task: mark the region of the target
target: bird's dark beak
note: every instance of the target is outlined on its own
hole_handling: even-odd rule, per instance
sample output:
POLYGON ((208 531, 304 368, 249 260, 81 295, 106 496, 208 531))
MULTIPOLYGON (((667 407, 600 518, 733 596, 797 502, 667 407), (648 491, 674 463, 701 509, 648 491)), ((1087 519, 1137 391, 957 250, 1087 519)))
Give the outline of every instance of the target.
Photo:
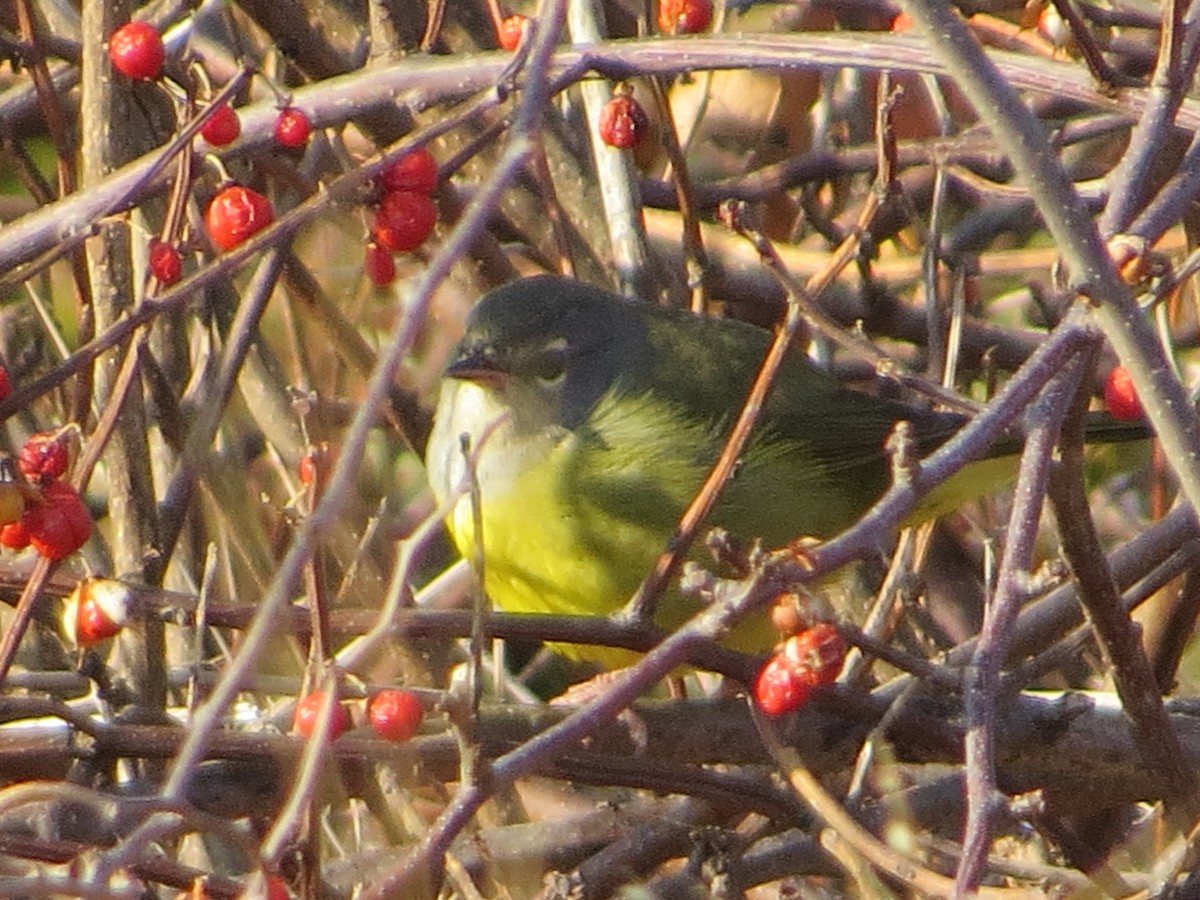
POLYGON ((507 379, 507 373, 500 365, 495 353, 484 347, 463 347, 457 357, 450 362, 444 373, 445 377, 491 386, 501 386, 507 379))

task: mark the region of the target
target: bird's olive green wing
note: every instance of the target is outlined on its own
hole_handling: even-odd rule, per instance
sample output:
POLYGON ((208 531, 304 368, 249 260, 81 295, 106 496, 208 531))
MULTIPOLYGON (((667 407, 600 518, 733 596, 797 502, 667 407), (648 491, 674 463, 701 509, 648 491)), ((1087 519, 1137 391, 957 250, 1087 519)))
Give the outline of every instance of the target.
MULTIPOLYGON (((588 500, 609 514, 653 521, 661 532, 668 535, 713 465, 767 351, 771 335, 751 326, 653 309, 647 317, 647 337, 656 366, 623 373, 589 419, 589 431, 580 445, 580 469, 605 474, 593 482, 596 492, 588 500)), ((899 419, 912 421, 920 453, 927 453, 962 426, 961 417, 924 411, 848 389, 793 354, 785 360, 754 436, 710 521, 744 537, 760 536, 775 544, 800 535, 828 536, 852 524, 887 487, 890 472, 884 444, 899 419)))

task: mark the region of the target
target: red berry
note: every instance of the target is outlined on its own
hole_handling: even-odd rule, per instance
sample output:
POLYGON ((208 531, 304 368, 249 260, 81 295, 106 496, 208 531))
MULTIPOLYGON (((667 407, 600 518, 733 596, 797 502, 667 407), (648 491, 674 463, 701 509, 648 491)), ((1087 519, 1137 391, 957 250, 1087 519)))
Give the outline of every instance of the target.
POLYGON ((6 366, 0 364, 0 403, 5 400, 11 395, 11 383, 9 373, 6 366))
POLYGON ((757 676, 754 687, 754 698, 760 709, 768 716, 777 716, 800 709, 806 704, 812 692, 813 684, 805 671, 795 665, 780 653, 771 657, 757 676))
POLYGON ((44 486, 41 499, 27 506, 21 521, 28 533, 30 542, 39 554, 51 560, 62 559, 79 549, 91 535, 92 527, 91 515, 77 490, 67 482, 55 481, 44 486))
POLYGON ((240 136, 241 130, 240 119, 237 112, 227 104, 222 104, 214 110, 201 127, 200 134, 210 145, 219 147, 231 144, 240 136))
POLYGON ((519 45, 528 24, 528 17, 520 14, 514 14, 501 20, 497 27, 498 42, 501 48, 510 51, 515 50, 519 45))
POLYGON ((640 142, 649 128, 650 123, 647 115, 639 103, 633 98, 631 89, 619 88, 616 94, 602 109, 599 120, 599 134, 605 143, 618 149, 631 149, 640 142))
POLYGON ((409 191, 391 191, 385 195, 378 208, 373 233, 375 240, 384 247, 395 252, 409 251, 417 248, 430 236, 436 224, 437 210, 433 202, 426 194, 409 191))
POLYGON ((390 285, 396 278, 396 263, 391 251, 374 241, 369 241, 366 246, 364 265, 365 272, 372 283, 381 288, 390 285))
POLYGON ((322 482, 327 482, 332 471, 334 460, 334 454, 327 442, 322 441, 318 444, 311 446, 301 459, 298 466, 298 473, 300 481, 303 485, 309 485, 319 476, 322 482))
POLYGON ((75 630, 77 641, 81 646, 89 646, 117 634, 121 631, 123 624, 113 621, 99 605, 93 603, 79 607, 78 617, 76 621, 75 630))
POLYGON ((430 195, 436 189, 438 177, 438 165, 436 160, 426 148, 419 148, 398 159, 382 172, 381 181, 387 191, 408 191, 430 195))
POLYGON ((1116 366, 1109 373, 1104 386, 1104 396, 1107 409, 1114 418, 1122 420, 1140 420, 1145 418, 1145 412, 1128 371, 1122 366, 1116 366))
POLYGON ((133 595, 130 590, 123 582, 104 578, 88 578, 81 582, 69 596, 64 614, 64 624, 68 632, 79 645, 87 647, 118 634, 128 620, 133 595))
POLYGON ((161 72, 165 61, 165 48, 161 36, 156 28, 148 22, 137 21, 128 23, 115 31, 109 40, 109 56, 114 67, 128 77, 141 80, 151 80, 157 78, 161 72))
POLYGON ((900 11, 891 22, 891 31, 894 33, 901 33, 912 30, 914 26, 914 22, 911 16, 905 11, 900 11))
POLYGON ((754 697, 761 710, 770 717, 796 711, 805 705, 815 688, 833 683, 841 669, 845 654, 845 643, 837 629, 829 623, 818 624, 786 639, 782 649, 771 657, 760 672, 754 685, 754 697))
POLYGON ((306 145, 312 132, 312 124, 307 114, 301 109, 294 107, 286 107, 281 109, 275 122, 274 135, 275 140, 280 146, 293 149, 300 148, 306 145))
POLYGON ((175 284, 181 279, 183 262, 181 252, 173 245, 155 237, 150 244, 148 257, 150 271, 161 285, 168 286, 175 284))
POLYGON ((220 250, 227 251, 237 246, 271 224, 274 219, 273 209, 269 200, 259 193, 243 186, 233 185, 220 191, 213 200, 205 215, 206 226, 211 240, 220 250))
MULTIPOLYGON (((311 737, 317 726, 317 717, 325 697, 325 691, 316 691, 299 700, 295 709, 293 729, 304 738, 311 737)), ((331 742, 351 727, 351 717, 349 711, 342 703, 337 702, 332 709, 329 736, 331 742)))
POLYGON ((695 34, 707 30, 713 18, 713 0, 660 0, 658 19, 660 30, 668 34, 695 34))
POLYGON ((367 714, 371 725, 379 735, 391 741, 400 742, 408 740, 418 730, 424 715, 424 709, 416 695, 409 691, 396 689, 382 690, 371 698, 367 707, 367 714))
POLYGON ((44 484, 57 480, 65 474, 70 463, 69 432, 61 429, 54 432, 43 432, 32 435, 21 448, 18 455, 18 469, 29 481, 44 484))
POLYGON ((29 546, 30 540, 28 531, 22 521, 17 521, 0 526, 0 544, 11 549, 19 550, 29 546))

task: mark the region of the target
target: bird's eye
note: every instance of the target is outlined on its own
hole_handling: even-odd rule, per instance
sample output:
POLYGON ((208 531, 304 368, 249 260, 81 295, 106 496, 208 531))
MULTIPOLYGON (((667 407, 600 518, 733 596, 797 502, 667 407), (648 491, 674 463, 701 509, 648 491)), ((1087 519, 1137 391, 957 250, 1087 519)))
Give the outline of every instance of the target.
POLYGON ((530 358, 528 369, 529 373, 545 386, 552 386, 558 384, 565 376, 568 358, 568 352, 567 341, 560 339, 556 339, 548 343, 530 358))
POLYGON ((560 382, 565 377, 567 360, 565 349, 561 348, 548 348, 537 354, 531 361, 530 372, 539 382, 550 387, 560 382))

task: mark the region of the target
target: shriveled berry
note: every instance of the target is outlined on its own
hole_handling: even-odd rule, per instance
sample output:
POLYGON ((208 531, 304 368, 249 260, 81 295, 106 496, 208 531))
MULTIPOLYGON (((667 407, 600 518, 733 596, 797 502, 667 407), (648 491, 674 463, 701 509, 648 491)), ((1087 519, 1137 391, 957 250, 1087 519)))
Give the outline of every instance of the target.
MULTIPOLYGON (((301 699, 297 704, 295 709, 293 727, 298 734, 306 738, 311 737, 317 726, 319 711, 324 702, 326 691, 315 691, 301 699)), ((349 729, 352 723, 349 711, 341 702, 335 702, 331 714, 329 737, 331 742, 349 729)))
POLYGON ((667 34, 696 34, 708 30, 713 16, 713 0, 660 0, 658 19, 660 30, 667 34))
POLYGON ((220 250, 227 251, 237 246, 274 222, 273 208, 269 200, 254 190, 238 185, 234 185, 225 188, 216 195, 205 214, 206 227, 212 241, 220 250))
POLYGON ((437 210, 432 200, 425 194, 412 191, 391 191, 385 195, 378 208, 373 233, 375 240, 384 247, 395 252, 409 251, 417 248, 430 236, 436 224, 437 210))
POLYGON ((422 147, 414 150, 399 158, 384 170, 380 178, 386 191, 410 191, 428 195, 433 193, 436 188, 438 179, 438 163, 429 151, 422 147))
POLYGON ((820 622, 786 639, 782 652, 789 660, 811 672, 815 685, 833 684, 841 670, 846 651, 845 643, 835 626, 827 622, 820 622))
POLYGON ((312 132, 312 124, 310 119, 304 111, 295 107, 286 107, 280 110, 275 123, 274 136, 276 143, 285 148, 294 149, 304 147, 307 143, 312 132))
POLYGON ((225 146, 232 143, 240 136, 241 130, 240 118, 235 110, 227 104, 220 104, 211 114, 201 127, 200 132, 201 136, 212 146, 225 146))
POLYGON ((497 39, 501 48, 510 51, 517 49, 528 25, 528 17, 520 14, 514 14, 502 19, 497 26, 497 39))
POLYGON ((151 80, 160 76, 165 60, 165 47, 159 31, 150 22, 136 21, 123 25, 114 32, 109 41, 109 55, 114 68, 128 77, 140 80, 151 80))
POLYGON ((370 241, 366 244, 364 264, 365 273, 372 283, 381 288, 390 285, 395 279, 397 272, 396 263, 392 252, 375 241, 370 241))
POLYGON ((1106 408, 1114 418, 1122 420, 1141 420, 1145 418, 1145 411, 1127 369, 1122 366, 1116 366, 1109 373, 1104 384, 1104 393, 1106 408))
POLYGON ((55 481, 44 486, 40 500, 27 505, 21 521, 28 533, 30 542, 39 554, 51 560, 59 560, 78 550, 91 535, 92 521, 90 513, 76 489, 67 482, 55 481))
POLYGON ((632 95, 632 90, 619 91, 602 109, 599 119, 599 133, 602 140, 608 145, 621 149, 629 149, 635 147, 644 137, 650 126, 649 118, 639 103, 632 95))
POLYGON ((418 697, 412 692, 399 689, 389 689, 381 691, 371 698, 367 706, 367 716, 372 727, 379 735, 391 741, 402 742, 407 740, 415 734, 423 719, 424 709, 418 697))
POLYGON ((9 373, 6 366, 0 364, 0 402, 2 402, 10 396, 12 387, 9 373))
POLYGON ((177 247, 160 239, 156 238, 151 241, 148 256, 148 262, 151 273, 162 286, 169 286, 178 282, 182 278, 183 264, 182 256, 177 247))
POLYGON ((60 478, 67 472, 70 462, 69 432, 61 429, 56 431, 38 433, 31 436, 22 447, 18 454, 18 469, 31 482, 45 484, 60 478))

